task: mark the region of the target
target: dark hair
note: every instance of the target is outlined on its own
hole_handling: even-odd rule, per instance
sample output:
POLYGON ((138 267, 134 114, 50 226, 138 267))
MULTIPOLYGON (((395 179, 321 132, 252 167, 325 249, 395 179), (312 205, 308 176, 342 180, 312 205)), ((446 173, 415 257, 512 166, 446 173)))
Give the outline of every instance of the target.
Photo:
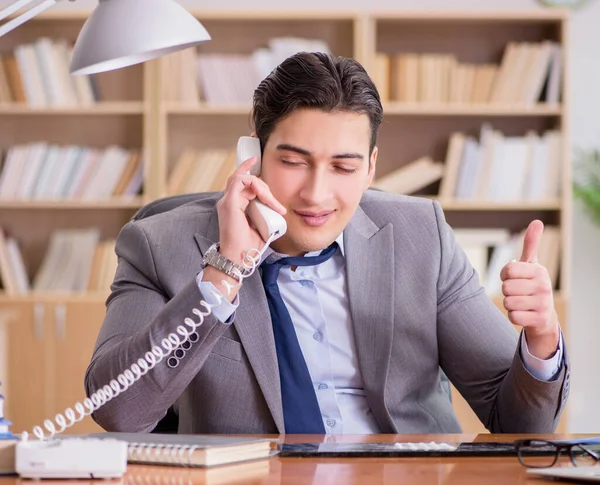
POLYGON ((368 115, 371 127, 370 154, 376 144, 378 129, 382 121, 383 111, 377 88, 361 64, 354 59, 343 57, 336 57, 323 53, 313 53, 301 52, 286 59, 263 80, 255 90, 253 99, 252 120, 256 134, 260 141, 263 150, 268 138, 278 122, 299 108, 315 108, 326 112, 339 111, 350 111, 368 115))

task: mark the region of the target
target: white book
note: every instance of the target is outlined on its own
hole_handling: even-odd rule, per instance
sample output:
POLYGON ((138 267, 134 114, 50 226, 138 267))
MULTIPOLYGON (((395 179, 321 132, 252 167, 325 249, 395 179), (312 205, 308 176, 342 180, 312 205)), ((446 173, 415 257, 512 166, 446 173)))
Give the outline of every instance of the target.
POLYGON ((549 75, 546 90, 545 101, 550 104, 557 104, 560 99, 560 93, 562 86, 562 75, 563 77, 562 68, 562 47, 558 45, 554 45, 554 46, 551 58, 551 62, 549 70, 549 75))
POLYGON ((474 197, 482 200, 489 199, 491 190, 502 167, 500 166, 502 162, 501 157, 503 141, 503 136, 500 132, 490 129, 483 130, 480 145, 480 169, 478 179, 480 181, 477 185, 474 197))
POLYGON ((43 142, 29 145, 29 150, 27 160, 22 179, 21 179, 16 196, 16 198, 23 199, 30 199, 37 179, 42 169, 48 153, 48 144, 43 142))
POLYGON ((263 79, 267 77, 278 64, 274 63, 273 56, 271 50, 267 48, 260 48, 255 50, 254 50, 251 56, 252 61, 254 64, 258 79, 259 83, 263 79))
POLYGON ((456 198, 465 200, 472 199, 477 186, 478 165, 480 148, 479 144, 473 137, 469 136, 465 138, 465 143, 462 157, 460 165, 455 195, 456 198))
POLYGON ((15 48, 15 54, 25 93, 27 104, 32 107, 47 107, 49 103, 46 97, 46 91, 44 87, 44 83, 34 46, 31 44, 21 44, 15 48))
POLYGON ((75 178, 82 164, 83 159, 86 155, 86 149, 81 146, 71 146, 72 152, 70 155, 72 157, 72 161, 70 166, 65 176, 64 180, 61 181, 62 185, 58 189, 57 187, 58 192, 57 196, 61 198, 67 198, 72 185, 75 178))
POLYGON ((95 249, 100 239, 100 231, 97 229, 90 229, 81 233, 77 249, 78 267, 73 279, 73 291, 82 292, 86 291, 92 267, 95 249))
POLYGON ((130 155, 128 150, 122 148, 117 146, 109 146, 104 151, 98 164, 98 168, 93 177, 89 182, 81 198, 88 200, 100 198, 107 198, 111 196, 114 189, 125 168, 130 155))
POLYGON ((95 168, 96 163, 99 159, 101 154, 100 150, 93 148, 83 148, 82 151, 81 157, 79 157, 76 163, 71 177, 65 189, 64 197, 68 199, 74 198, 79 191, 83 191, 85 189, 84 185, 86 182, 86 178, 91 171, 95 168))
POLYGON ((525 80, 525 84, 522 89, 523 95, 523 100, 524 104, 531 106, 537 103, 540 99, 545 82, 549 75, 552 62, 553 53, 557 44, 549 41, 544 41, 538 45, 535 54, 529 74, 525 80))
POLYGON ((36 181, 35 187, 32 192, 32 198, 36 200, 41 200, 47 198, 49 194, 52 181, 59 164, 62 150, 60 146, 56 145, 50 145, 48 149, 47 154, 42 167, 36 181))
POLYGON ((439 194, 440 198, 452 198, 455 193, 459 175, 460 166, 464 151, 465 141, 465 134, 458 132, 451 134, 448 146, 445 163, 443 177, 440 185, 439 194))
POLYGON ((24 179, 28 164, 28 161, 31 149, 31 145, 27 144, 20 147, 17 151, 17 155, 13 160, 14 166, 10 176, 11 177, 7 183, 7 187, 3 194, 7 199, 14 199, 18 198, 18 191, 24 179))
POLYGON ((67 262, 65 258, 67 254, 63 249, 65 237, 64 231, 56 230, 51 234, 49 243, 39 268, 33 280, 32 287, 34 291, 47 291, 53 289, 53 279, 60 275, 62 270, 67 262))
POLYGON ((373 186, 379 189, 393 193, 404 194, 411 194, 441 179, 444 171, 444 164, 440 162, 436 162, 429 157, 421 157, 421 158, 407 164, 381 177, 374 181, 373 186))
POLYGON ((526 182, 527 171, 528 153, 529 149, 527 141, 524 137, 504 137, 502 143, 501 147, 497 154, 496 163, 496 170, 492 180, 492 184, 490 192, 492 200, 500 202, 508 202, 515 203, 522 200, 522 196, 526 182))
POLYGON ((563 164, 562 163, 563 156, 562 147, 562 137, 560 132, 552 130, 545 133, 543 137, 547 140, 548 146, 548 154, 546 180, 544 194, 544 198, 547 200, 554 200, 560 197, 561 193, 562 193, 561 186, 563 180, 562 173, 563 164))
POLYGON ((461 246, 461 247, 467 258, 477 275, 480 285, 483 285, 487 277, 488 255, 488 248, 484 246, 468 246, 461 246))
POLYGON ((0 178, 0 199, 10 199, 14 198, 23 167, 23 163, 27 157, 28 147, 25 145, 15 145, 10 147, 7 153, 5 161, 0 178))
MULTIPOLYGON (((72 107, 80 105, 75 84, 75 76, 70 75, 69 48, 65 39, 54 40, 52 48, 53 61, 56 66, 61 93, 65 106, 72 107)), ((76 76, 81 78, 82 76, 76 76)), ((86 78, 87 76, 82 77, 86 78)))
POLYGON ((218 68, 215 61, 215 54, 201 54, 197 56, 198 79, 207 104, 218 104, 223 103, 223 101, 219 84, 219 75, 217 70, 218 68))
POLYGON ((483 286, 485 287, 485 292, 491 296, 496 296, 501 294, 502 286, 502 282, 500 277, 500 273, 503 267, 514 258, 515 253, 519 250, 521 239, 518 235, 513 235, 507 242, 494 246, 487 271, 487 277, 483 286))
POLYGON ((125 189, 123 193, 124 196, 133 197, 139 193, 143 186, 144 168, 144 164, 143 155, 139 162, 134 175, 131 179, 128 185, 125 189))
MULTIPOLYGON (((78 75, 76 76, 70 75, 71 81, 78 100, 78 104, 81 106, 88 106, 93 105, 96 101, 91 82, 90 76, 86 75, 78 75)), ((70 65, 72 57, 73 48, 65 43, 63 42, 58 42, 57 47, 62 56, 66 59, 66 64, 70 65)))
POLYGON ((16 276, 14 275, 9 253, 7 248, 6 237, 3 229, 0 226, 0 281, 6 294, 11 295, 18 294, 18 284, 16 281, 16 276))
POLYGON ((21 252, 17 240, 14 238, 6 238, 6 248, 8 257, 11 267, 11 272, 15 280, 17 293, 24 294, 30 291, 30 284, 29 280, 21 252))
POLYGON ((50 38, 46 37, 40 37, 33 43, 42 79, 47 101, 49 106, 65 106, 67 102, 66 98, 63 93, 60 76, 57 65, 55 61, 53 44, 50 38))
POLYGON ((57 171, 57 176, 50 188, 48 196, 50 198, 64 198, 66 192, 66 188, 73 171, 75 167, 81 152, 81 147, 72 145, 64 147, 63 146, 59 169, 57 171))

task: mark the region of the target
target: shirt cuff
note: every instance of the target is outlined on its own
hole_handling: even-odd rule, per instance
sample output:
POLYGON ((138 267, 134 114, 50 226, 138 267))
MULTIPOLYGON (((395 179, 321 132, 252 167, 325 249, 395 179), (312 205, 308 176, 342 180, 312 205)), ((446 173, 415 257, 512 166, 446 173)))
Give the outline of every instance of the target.
POLYGON ((524 366, 536 379, 543 381, 551 381, 561 369, 562 365, 563 343, 563 336, 561 331, 559 338, 559 342, 557 350, 553 356, 545 360, 540 359, 530 354, 527 343, 525 332, 523 331, 520 348, 521 359, 522 359, 524 366))
POLYGON ((202 281, 203 275, 203 270, 196 277, 196 282, 205 300, 212 308, 211 312, 220 322, 228 324, 232 323, 234 314, 239 304, 239 293, 235 298, 233 302, 229 302, 226 298, 221 298, 219 303, 218 299, 213 293, 220 293, 212 282, 202 281))

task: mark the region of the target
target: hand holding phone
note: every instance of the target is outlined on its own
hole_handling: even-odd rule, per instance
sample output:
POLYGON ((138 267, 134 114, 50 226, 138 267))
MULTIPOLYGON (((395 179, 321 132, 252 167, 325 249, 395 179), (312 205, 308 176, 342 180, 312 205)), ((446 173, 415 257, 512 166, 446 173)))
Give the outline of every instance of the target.
POLYGON ((272 241, 286 233, 287 226, 283 215, 287 210, 276 200, 266 183, 255 175, 260 173, 260 144, 258 139, 250 137, 242 137, 238 143, 237 154, 237 168, 229 178, 224 195, 217 203, 217 211, 219 219, 219 229, 220 253, 237 264, 241 264, 246 254, 251 250, 262 252, 266 241, 272 241))
MULTIPOLYGON (((248 215, 254 226, 265 242, 270 239, 274 240, 284 235, 287 229, 287 225, 283 216, 256 198, 250 201, 247 209, 248 215)), ((237 167, 253 156, 257 157, 257 161, 250 171, 251 175, 259 175, 261 170, 261 156, 260 141, 254 137, 243 136, 239 139, 237 147, 237 167)))

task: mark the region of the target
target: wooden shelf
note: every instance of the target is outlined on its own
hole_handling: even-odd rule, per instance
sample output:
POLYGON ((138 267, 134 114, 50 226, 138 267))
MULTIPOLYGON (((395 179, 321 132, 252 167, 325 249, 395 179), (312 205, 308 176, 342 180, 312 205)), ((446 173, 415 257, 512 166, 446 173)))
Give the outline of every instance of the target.
POLYGON ((0 200, 0 209, 68 209, 79 210, 102 209, 134 209, 142 207, 144 205, 142 197, 137 197, 132 199, 82 200, 0 200))
POLYGON ((48 107, 40 108, 19 104, 0 104, 0 115, 8 115, 12 116, 19 115, 53 115, 70 116, 74 115, 78 116, 83 115, 89 116, 96 115, 140 115, 144 113, 144 106, 143 102, 127 101, 122 102, 101 102, 91 106, 81 107, 48 107))
POLYGON ((440 200, 440 204, 444 210, 465 211, 537 211, 541 210, 548 211, 561 210, 561 203, 559 200, 546 202, 532 203, 502 203, 487 201, 446 201, 440 200))
MULTIPOLYGON (((433 105, 425 104, 412 104, 389 102, 384 104, 384 115, 430 116, 517 116, 521 117, 534 116, 562 116, 562 106, 540 104, 529 107, 519 106, 510 106, 487 104, 437 104, 433 105)), ((166 114, 175 115, 249 115, 252 105, 202 105, 198 106, 175 103, 166 103, 163 108, 166 114)))
POLYGON ((210 105, 206 104, 198 105, 185 105, 177 103, 166 103, 163 108, 166 114, 177 115, 217 115, 221 114, 226 115, 248 115, 251 109, 251 105, 210 105))
POLYGON ((474 21, 478 22, 491 21, 528 22, 553 21, 558 21, 569 18, 570 14, 569 10, 558 8, 550 9, 526 10, 528 11, 516 10, 511 11, 497 10, 486 11, 471 9, 473 10, 440 10, 406 11, 392 11, 380 10, 374 11, 370 14, 375 20, 394 21, 417 21, 421 20, 430 21, 474 21))
POLYGON ((420 103, 410 104, 394 102, 389 102, 384 105, 384 114, 390 115, 441 116, 508 116, 512 117, 539 116, 562 116, 562 105, 552 105, 540 104, 529 107, 518 105, 516 106, 495 104, 433 104, 435 105, 420 103))

